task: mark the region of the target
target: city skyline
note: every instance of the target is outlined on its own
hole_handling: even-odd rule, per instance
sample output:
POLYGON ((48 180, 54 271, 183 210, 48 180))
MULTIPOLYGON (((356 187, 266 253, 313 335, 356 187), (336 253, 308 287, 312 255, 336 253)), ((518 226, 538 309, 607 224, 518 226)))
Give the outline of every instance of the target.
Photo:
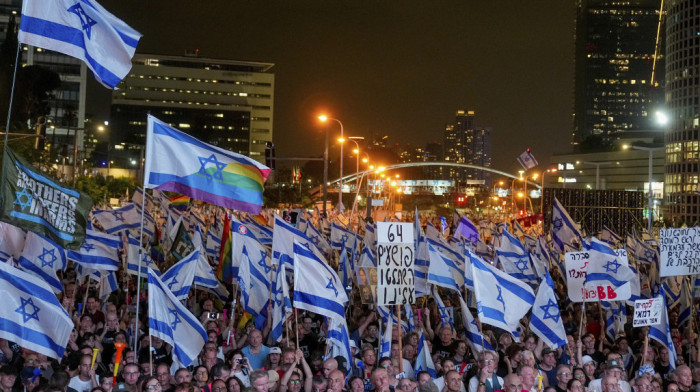
MULTIPOLYGON (((305 156, 319 156, 323 149, 323 126, 315 118, 323 110, 344 123, 346 135, 370 137, 374 133, 385 134, 397 142, 422 144, 440 139, 445 125, 453 120, 455 110, 466 108, 478 111, 482 122, 493 127, 494 155, 493 167, 512 172, 520 168, 515 159, 528 146, 544 167, 553 152, 568 151, 571 138, 573 98, 573 55, 574 5, 541 0, 526 5, 510 1, 494 4, 447 2, 430 5, 414 2, 399 7, 390 2, 354 3, 306 1, 268 4, 231 4, 221 1, 210 2, 205 9, 192 9, 158 0, 147 2, 105 0, 103 6, 144 34, 136 52, 180 55, 197 48, 202 57, 275 63, 271 71, 276 78, 274 139, 278 156, 298 155, 298 147, 303 144, 305 156)), ((337 155, 337 146, 331 146, 332 154, 337 155)))

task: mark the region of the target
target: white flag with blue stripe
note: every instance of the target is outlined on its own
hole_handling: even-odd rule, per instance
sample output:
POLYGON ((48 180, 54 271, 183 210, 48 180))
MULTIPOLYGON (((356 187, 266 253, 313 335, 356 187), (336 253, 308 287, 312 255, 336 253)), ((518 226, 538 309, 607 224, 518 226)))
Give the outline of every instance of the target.
POLYGON ((427 371, 432 379, 437 378, 437 372, 427 343, 425 337, 423 330, 421 329, 419 332, 419 339, 416 356, 414 370, 416 374, 422 371, 427 371))
POLYGON ((481 322, 511 332, 516 331, 520 321, 531 308, 535 300, 535 296, 531 288, 525 283, 518 280, 475 257, 471 261, 477 305, 478 317, 481 322))
POLYGON ((274 341, 278 342, 282 340, 284 329, 284 322, 292 313, 292 306, 289 294, 288 284, 285 276, 286 274, 285 264, 280 264, 277 269, 272 287, 273 307, 272 313, 273 311, 272 329, 271 334, 274 341))
POLYGON ((345 247, 351 247, 350 239, 354 238, 354 234, 350 232, 334 221, 331 226, 331 238, 330 236, 331 247, 335 250, 339 250, 345 247))
POLYGON ((676 363, 678 359, 670 329, 668 315, 666 297, 663 287, 660 289, 659 296, 663 302, 661 314, 661 320, 659 324, 649 326, 649 330, 648 334, 650 338, 655 340, 667 348, 668 352, 669 366, 671 370, 676 369, 676 363))
POLYGON ((160 271, 146 250, 142 248, 139 242, 134 238, 128 237, 127 254, 126 260, 127 262, 127 273, 134 275, 139 275, 139 264, 141 267, 141 274, 144 275, 147 273, 149 268, 153 269, 160 276, 160 271))
POLYGON ((93 0, 60 0, 54 1, 24 0, 18 36, 18 42, 59 52, 83 61, 93 73, 98 81, 105 86, 113 89, 130 71, 132 64, 131 60, 134 54, 141 34, 113 15, 93 0))
POLYGON ((538 164, 537 160, 535 158, 530 151, 529 147, 528 149, 519 156, 518 156, 517 160, 525 170, 528 170, 533 168, 537 166, 538 164))
POLYGON ((554 200, 552 216, 552 238, 558 252, 563 254, 566 251, 565 244, 577 249, 583 244, 583 238, 576 224, 566 210, 556 198, 554 200))
POLYGON ((57 270, 65 270, 66 266, 66 258, 64 249, 50 239, 30 231, 27 234, 26 239, 22 253, 18 261, 19 266, 24 270, 44 280, 53 290, 56 293, 63 291, 63 286, 56 273, 57 270))
POLYGON ((393 329, 393 317, 388 317, 385 325, 384 330, 380 338, 379 353, 379 357, 377 358, 391 357, 392 327, 393 329))
POLYGON ((120 243, 120 237, 100 232, 93 230, 87 229, 85 241, 78 251, 67 250, 67 254, 68 258, 78 263, 83 267, 91 270, 108 271, 118 271, 119 259, 118 255, 120 243))
POLYGON ((27 232, 19 227, 4 222, 0 222, 0 260, 5 262, 10 258, 12 258, 17 261, 21 255, 26 239, 27 232))
POLYGON ((172 347, 174 356, 182 366, 189 366, 198 355, 208 338, 206 332, 201 324, 190 312, 168 289, 152 270, 148 271, 148 317, 150 335, 161 339, 172 347))
POLYGON ((331 318, 345 318, 345 304, 349 301, 342 287, 342 283, 333 269, 328 265, 323 257, 313 248, 309 249, 295 240, 293 245, 294 257, 294 308, 303 309, 331 318))
POLYGON ((16 343, 22 347, 59 360, 63 357, 74 325, 71 319, 59 302, 53 291, 42 279, 19 270, 6 263, 0 263, 0 295, 3 299, 3 304, 0 308, 0 337, 16 343))
POLYGON ((193 284, 197 286, 197 288, 201 288, 216 295, 223 301, 227 300, 229 293, 225 286, 220 282, 208 261, 200 251, 200 253, 198 260, 196 264, 196 269, 193 284))
POLYGON ((307 224, 305 232, 306 236, 320 251, 324 252, 324 254, 328 254, 332 249, 330 244, 312 224, 307 224))
POLYGON ((146 206, 145 210, 148 212, 153 212, 154 206, 155 206, 153 198, 150 194, 144 192, 140 187, 136 187, 136 188, 132 197, 132 201, 139 209, 143 208, 144 202, 144 194, 145 196, 145 206, 146 206))
POLYGON ((269 227, 258 222, 256 220, 249 217, 247 217, 244 221, 246 225, 253 233, 260 243, 266 246, 271 246, 273 239, 273 230, 269 227))
POLYGON ((106 271, 102 272, 96 271, 92 273, 98 278, 99 282, 99 297, 102 302, 107 300, 111 293, 119 289, 115 271, 106 271))
MULTIPOLYGON (((328 330, 326 334, 326 343, 328 346, 330 359, 339 356, 346 358, 346 363, 351 364, 353 360, 350 347, 350 340, 347 326, 346 319, 328 318, 328 330)), ((352 366, 348 366, 348 371, 352 370, 352 366)))
POLYGON ((496 257, 501 263, 505 272, 517 279, 526 281, 532 283, 536 281, 536 273, 530 262, 529 255, 521 241, 505 230, 496 242, 495 249, 496 257))
POLYGON ((429 264, 427 281, 436 285, 447 288, 452 290, 459 291, 464 284, 464 274, 455 264, 452 259, 437 250, 437 245, 430 240, 428 240, 428 249, 430 260, 429 264))
POLYGON ((311 246, 315 247, 311 241, 301 232, 277 215, 275 215, 274 223, 272 249, 272 263, 277 264, 288 263, 293 266, 294 254, 294 242, 296 241, 307 247, 311 246))
POLYGON ((201 249, 199 247, 172 266, 164 273, 160 277, 164 285, 167 286, 174 296, 180 300, 184 300, 187 299, 195 276, 195 274, 201 253, 201 249))
POLYGON ((532 311, 530 322, 530 329, 538 336, 551 348, 555 349, 564 345, 567 343, 566 334, 561 317, 561 315, 554 289, 554 285, 548 272, 546 270, 544 276, 540 284, 532 311))
POLYGON ((612 248, 606 243, 592 236, 589 244, 586 244, 590 259, 584 284, 585 288, 590 289, 601 287, 612 287, 615 291, 615 296, 611 298, 608 290, 608 300, 628 300, 631 296, 631 282, 639 277, 630 269, 626 260, 618 256, 612 248))
POLYGON ((241 290, 242 303, 245 310, 255 316, 259 316, 267 304, 270 297, 270 274, 272 269, 267 251, 258 243, 251 241, 243 245, 243 256, 240 267, 240 273, 238 279, 241 290))
MULTIPOLYGON (((110 210, 102 210, 94 211, 93 215, 103 228, 107 234, 117 234, 124 231, 129 231, 133 236, 137 236, 140 231, 141 221, 141 211, 132 203, 118 209, 110 210)), ((149 213, 144 213, 144 234, 149 235, 152 239, 154 231, 154 222, 149 213)))
POLYGON ((466 342, 474 352, 480 352, 485 349, 489 350, 493 350, 493 348, 485 338, 479 326, 473 316, 462 296, 460 295, 459 297, 463 324, 465 328, 465 334, 466 342))

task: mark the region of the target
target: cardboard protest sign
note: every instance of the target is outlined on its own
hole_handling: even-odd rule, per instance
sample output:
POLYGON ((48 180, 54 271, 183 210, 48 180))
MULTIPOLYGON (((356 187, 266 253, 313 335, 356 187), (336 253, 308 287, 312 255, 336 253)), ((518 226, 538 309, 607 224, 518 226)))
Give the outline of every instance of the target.
POLYGON ((658 325, 661 321, 663 306, 662 298, 658 297, 656 298, 639 300, 635 301, 635 305, 633 323, 633 327, 638 327, 654 325, 658 325))
POLYGON ((660 276, 663 277, 700 274, 700 228, 694 227, 693 228, 675 229, 660 229, 660 276))
POLYGON ((415 256, 414 243, 413 223, 379 222, 377 226, 377 271, 378 275, 377 288, 377 305, 412 304, 415 298, 414 271, 414 260, 415 256))

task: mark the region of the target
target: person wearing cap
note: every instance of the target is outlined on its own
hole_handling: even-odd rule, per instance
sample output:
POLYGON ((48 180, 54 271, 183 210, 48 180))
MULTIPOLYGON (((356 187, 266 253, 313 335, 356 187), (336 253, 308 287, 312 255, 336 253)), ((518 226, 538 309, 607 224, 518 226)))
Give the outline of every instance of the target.
POLYGON ((597 365, 596 361, 589 355, 583 356, 581 361, 583 370, 587 380, 586 387, 590 381, 595 379, 595 373, 597 365))
POLYGON ((588 385, 588 389, 594 392, 612 392, 603 389, 604 380, 614 378, 617 382, 619 392, 631 392, 631 388, 628 382, 622 379, 622 377, 624 370, 622 364, 618 359, 606 361, 606 366, 604 374, 601 379, 592 380, 588 385))
POLYGON ((281 362, 282 352, 281 348, 277 347, 271 347, 268 355, 264 363, 263 367, 267 370, 274 370, 279 372, 281 369, 281 362))

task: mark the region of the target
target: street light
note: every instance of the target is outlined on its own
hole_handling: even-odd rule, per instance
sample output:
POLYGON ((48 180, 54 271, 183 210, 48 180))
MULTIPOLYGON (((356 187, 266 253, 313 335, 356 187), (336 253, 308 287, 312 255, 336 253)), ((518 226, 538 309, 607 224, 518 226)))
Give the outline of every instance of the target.
POLYGON ((600 166, 605 165, 609 165, 613 163, 614 162, 592 162, 584 161, 583 164, 594 166, 596 167, 596 190, 599 190, 599 174, 600 166))
POLYGON ((359 144, 357 141, 358 139, 363 141, 364 137, 359 137, 351 136, 347 139, 355 144, 357 148, 352 151, 356 154, 356 189, 359 185, 359 172, 360 152, 359 144))
MULTIPOLYGON (((329 120, 337 122, 340 126, 341 133, 341 137, 339 140, 341 144, 340 147, 340 166, 339 189, 339 199, 338 208, 340 212, 342 202, 343 184, 343 144, 345 140, 344 137, 344 129, 343 125, 341 121, 337 119, 328 117, 325 115, 321 115, 318 117, 321 122, 325 122, 329 120)), ((327 163, 327 157, 328 143, 326 143, 326 149, 325 158, 327 163)), ((328 142, 328 128, 326 128, 326 139, 328 142)), ((324 214, 325 212, 325 205, 324 206, 324 214)), ((323 202, 325 203, 325 197, 323 202)), ((324 180, 327 181, 327 179, 324 180)))
POLYGON ((648 153, 648 208, 649 212, 648 219, 648 232, 651 236, 651 234, 653 207, 652 179, 653 163, 653 152, 656 151, 664 150, 665 147, 651 147, 635 146, 623 145, 623 149, 627 149, 631 148, 633 149, 647 151, 648 153))

